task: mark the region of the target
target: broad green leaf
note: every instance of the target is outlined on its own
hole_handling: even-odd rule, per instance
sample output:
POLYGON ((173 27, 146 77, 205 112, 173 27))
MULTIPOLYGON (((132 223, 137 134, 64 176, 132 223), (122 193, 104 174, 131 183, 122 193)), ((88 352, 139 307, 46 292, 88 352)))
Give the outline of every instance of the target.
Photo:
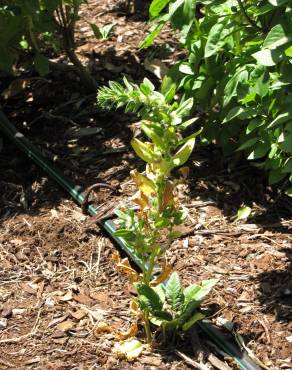
POLYGON ((144 143, 142 142, 138 139, 135 138, 131 140, 131 144, 134 150, 139 157, 143 160, 148 163, 152 163, 156 162, 159 158, 159 156, 155 154, 151 147, 152 146, 147 143, 144 143))
POLYGON ((240 208, 237 212, 236 220, 238 221, 239 220, 244 220, 248 218, 251 214, 252 211, 251 208, 246 206, 247 207, 244 207, 240 208))
POLYGON ((265 121, 262 118, 258 117, 251 120, 246 129, 246 134, 249 134, 257 128, 263 125, 264 123, 265 125, 265 121))
POLYGON ((291 187, 289 188, 285 191, 285 194, 290 197, 292 197, 292 187, 291 187))
POLYGON ((186 100, 182 102, 181 102, 179 106, 175 112, 178 117, 183 117, 189 114, 191 109, 192 109, 193 103, 193 98, 190 98, 186 100))
POLYGON ((149 11, 150 15, 152 18, 157 17, 160 13, 167 5, 170 1, 171 0, 153 0, 150 6, 149 11))
POLYGON ((290 120, 291 120, 292 116, 292 110, 279 114, 267 127, 267 129, 273 128, 278 126, 290 120))
POLYGON ((185 288, 183 293, 186 298, 186 301, 191 302, 189 301, 194 301, 199 302, 207 296, 210 292, 213 287, 217 284, 219 280, 217 279, 211 279, 207 280, 203 280, 200 284, 201 285, 192 285, 189 287, 185 288))
POLYGON ((155 125, 148 121, 142 121, 141 128, 145 135, 152 140, 154 144, 161 148, 164 148, 165 144, 164 145, 164 140, 163 133, 160 127, 155 127, 155 125))
POLYGON ((239 148, 237 148, 237 151, 243 150, 252 146, 256 143, 257 143, 259 139, 258 137, 253 137, 255 138, 252 138, 248 140, 244 143, 242 145, 241 144, 239 148))
POLYGON ((291 0, 268 0, 270 4, 271 4, 276 7, 279 6, 280 6, 284 5, 290 1, 291 0))
POLYGON ((257 60, 257 62, 260 64, 266 66, 273 66, 277 64, 282 58, 282 53, 278 50, 263 49, 251 55, 257 60))
MULTIPOLYGON (((199 119, 199 117, 195 117, 182 123, 178 126, 180 130, 184 130, 185 129, 189 126, 195 122, 199 119)), ((202 130, 199 130, 198 134, 200 134, 202 130)))
POLYGON ((228 122, 229 121, 235 118, 240 115, 240 114, 244 112, 244 108, 239 106, 235 106, 237 107, 233 107, 227 114, 222 123, 228 122))
POLYGON ((266 37, 262 47, 265 49, 275 49, 280 46, 285 44, 291 40, 291 35, 286 35, 286 33, 282 25, 278 24, 272 28, 266 37))
POLYGON ((151 46, 156 38, 160 33, 166 22, 166 20, 161 20, 151 31, 139 45, 139 48, 147 48, 151 46))
POLYGON ((167 282, 165 290, 166 298, 167 302, 171 305, 171 307, 175 310, 179 309, 183 302, 184 297, 180 282, 179 276, 177 272, 173 272, 168 281, 167 282))
POLYGON ((210 30, 208 36, 205 48, 205 58, 208 58, 213 55, 217 53, 227 42, 227 37, 226 37, 229 31, 226 29, 226 25, 222 23, 216 23, 210 30))
POLYGON ((144 77, 142 84, 140 84, 140 88, 143 93, 147 96, 149 96, 154 91, 155 87, 149 79, 145 78, 144 77))
POLYGON ((287 134, 289 135, 284 135, 285 137, 284 136, 284 140, 280 145, 281 149, 286 152, 292 154, 292 134, 287 134))
POLYGON ((159 296, 155 291, 154 289, 142 283, 136 283, 135 286, 140 296, 139 297, 139 302, 140 302, 148 308, 151 313, 155 313, 157 311, 161 311, 163 306, 163 304, 159 296))
POLYGON ((287 159, 287 160, 283 166, 282 171, 284 173, 289 173, 291 172, 292 174, 292 158, 291 158, 287 159))
POLYGON ((195 300, 194 298, 199 291, 200 291, 201 287, 200 285, 199 285, 194 284, 190 285, 183 290, 183 292, 185 299, 185 304, 188 304, 190 301, 195 300))
POLYGON ((247 81, 249 76, 248 77, 248 72, 246 69, 240 68, 239 70, 234 73, 234 74, 229 80, 226 85, 224 89, 224 100, 223 102, 225 107, 231 100, 235 95, 236 97, 238 85, 247 81))
POLYGON ((120 229, 116 231, 115 231, 114 235, 118 237, 120 237, 128 240, 131 239, 131 240, 135 239, 135 234, 133 232, 126 229, 120 229))
POLYGON ((167 76, 165 76, 162 81, 161 88, 161 92, 165 98, 166 102, 170 102, 173 98, 176 92, 176 84, 171 77, 167 76))
POLYGON ((44 56, 40 54, 37 54, 34 59, 34 66, 37 72, 42 76, 48 74, 50 70, 49 67, 49 59, 44 56))
POLYGON ((195 138, 191 138, 181 147, 177 153, 173 156, 172 161, 175 166, 180 166, 184 164, 189 158, 193 150, 195 143, 195 138))
POLYGON ((182 330, 185 331, 189 330, 196 322, 205 318, 205 315, 199 312, 197 312, 182 326, 182 330))
POLYGON ((292 57, 292 46, 288 47, 285 51, 285 55, 289 57, 292 57))
POLYGON ((268 143, 264 143, 260 142, 262 143, 258 143, 252 151, 248 156, 249 161, 250 160, 253 160, 261 158, 265 156, 269 150, 270 148, 270 144, 268 143))
POLYGON ((279 168, 278 170, 271 170, 269 173, 268 181, 270 185, 276 184, 277 183, 283 179, 283 178, 287 176, 287 174, 282 172, 279 168))

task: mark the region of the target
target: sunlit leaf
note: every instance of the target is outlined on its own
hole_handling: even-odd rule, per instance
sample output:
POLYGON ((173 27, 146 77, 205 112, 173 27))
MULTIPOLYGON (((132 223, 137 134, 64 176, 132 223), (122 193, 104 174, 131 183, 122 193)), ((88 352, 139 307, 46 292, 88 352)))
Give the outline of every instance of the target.
POLYGON ((251 208, 246 206, 247 207, 243 207, 238 210, 236 218, 237 222, 239 220, 244 220, 248 218, 251 214, 252 210, 251 208))

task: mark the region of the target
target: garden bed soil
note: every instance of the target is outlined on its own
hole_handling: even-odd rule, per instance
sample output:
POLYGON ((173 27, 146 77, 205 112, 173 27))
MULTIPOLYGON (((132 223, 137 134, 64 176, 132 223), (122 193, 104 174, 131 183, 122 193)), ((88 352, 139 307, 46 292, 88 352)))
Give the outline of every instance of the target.
MULTIPOLYGON (((88 215, 84 215, 80 209, 59 186, 2 136, 3 149, 0 155, 0 369, 187 369, 192 367, 169 347, 156 348, 152 353, 145 353, 132 363, 116 357, 111 351, 116 340, 115 333, 129 328, 134 319, 129 312, 130 297, 133 291, 124 276, 115 269, 111 256, 115 250, 113 242, 88 215)), ((204 310, 210 320, 219 327, 226 323, 233 324, 233 333, 241 335, 250 353, 269 369, 291 369, 292 337, 291 331, 292 301, 291 268, 292 223, 291 219, 292 201, 277 190, 269 187, 263 174, 241 160, 226 161, 214 147, 201 147, 196 149, 189 163, 191 171, 188 185, 181 189, 181 203, 190 210, 184 237, 174 242, 168 252, 168 260, 179 273, 185 285, 213 277, 219 278, 219 282, 204 304, 204 310), (250 206, 254 212, 247 222, 234 220, 237 210, 244 205, 250 206)), ((70 178, 85 189, 95 183, 102 181, 119 188, 119 196, 103 189, 95 193, 94 200, 105 213, 114 206, 129 200, 135 189, 128 176, 131 168, 143 168, 143 164, 135 158, 129 143, 133 130, 137 135, 136 118, 119 112, 100 112, 95 105, 95 96, 83 90, 75 74, 64 75, 57 70, 44 79, 33 79, 25 90, 2 101, 3 109, 13 123, 53 161, 70 178)), ((108 0, 102 4, 92 0, 82 10, 86 21, 79 24, 78 39, 78 54, 101 84, 126 74, 137 82, 146 76, 158 85, 159 78, 150 71, 161 59, 166 67, 181 57, 177 42, 168 28, 158 40, 157 46, 145 51, 138 50, 137 45, 146 34, 147 27, 145 13, 131 14, 124 4, 108 0), (101 24, 116 23, 115 34, 110 40, 99 41, 94 38, 87 22, 101 24)), ((221 367, 209 356, 210 344, 202 342, 205 351, 202 361, 210 369, 221 367)), ((190 344, 180 343, 178 349, 192 359, 190 344)), ((229 358, 221 358, 229 368, 238 368, 229 358)), ((7 88, 10 81, 3 80, 2 89, 7 88)))

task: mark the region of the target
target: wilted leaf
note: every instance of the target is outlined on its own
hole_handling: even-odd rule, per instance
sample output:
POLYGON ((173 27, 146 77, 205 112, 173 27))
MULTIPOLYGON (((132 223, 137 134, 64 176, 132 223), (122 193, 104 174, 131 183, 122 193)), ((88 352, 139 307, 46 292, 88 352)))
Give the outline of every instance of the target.
POLYGON ((138 274, 130 265, 128 258, 121 259, 117 253, 116 253, 112 255, 112 258, 117 261, 117 265, 116 266, 117 270, 118 270, 128 275, 130 282, 136 282, 140 280, 140 278, 138 274))
POLYGON ((164 76, 168 73, 168 69, 164 63, 159 59, 151 59, 151 60, 146 58, 144 62, 144 66, 146 70, 154 74, 155 76, 161 80, 162 80, 164 76))
POLYGON ((252 211, 250 207, 243 207, 238 210, 236 220, 239 221, 237 220, 242 220, 246 219, 250 216, 251 212, 252 211))
POLYGON ((140 341, 134 338, 129 339, 121 342, 114 345, 113 351, 118 357, 125 358, 129 361, 132 361, 141 355, 145 347, 140 341))
POLYGON ((140 173, 136 170, 134 170, 130 172, 131 177, 140 191, 144 193, 146 196, 150 196, 152 194, 156 191, 154 182, 150 179, 144 175, 140 173))
POLYGON ((120 340, 125 340, 129 338, 134 337, 137 335, 138 331, 138 327, 137 323, 134 323, 128 330, 124 332, 120 332, 116 333, 116 338, 120 340))
POLYGON ((151 281, 150 286, 152 287, 156 286, 161 283, 163 282, 168 278, 172 271, 172 266, 166 263, 165 263, 161 272, 155 279, 151 281))
POLYGON ((74 325, 74 324, 71 320, 67 320, 62 322, 57 325, 57 330, 59 330, 63 332, 66 332, 72 329, 73 329, 74 325))
POLYGON ((113 328, 107 324, 103 322, 99 322, 101 323, 98 323, 95 327, 93 331, 93 333, 96 337, 100 335, 102 333, 109 333, 113 331, 113 328))

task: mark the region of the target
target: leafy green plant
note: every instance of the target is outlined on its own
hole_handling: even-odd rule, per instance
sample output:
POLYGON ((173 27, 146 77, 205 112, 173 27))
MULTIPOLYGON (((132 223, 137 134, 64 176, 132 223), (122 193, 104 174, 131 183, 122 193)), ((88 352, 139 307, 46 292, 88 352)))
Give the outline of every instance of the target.
MULTIPOLYGON (((182 119, 189 115, 193 102, 192 98, 178 102, 173 102, 174 92, 171 86, 163 86, 162 93, 155 91, 153 84, 146 78, 139 86, 131 83, 124 77, 124 84, 110 82, 108 87, 104 87, 100 89, 97 97, 98 105, 108 109, 125 106, 125 112, 134 112, 141 118, 140 127, 147 141, 143 141, 134 137, 131 142, 133 148, 136 153, 146 164, 146 169, 143 174, 133 169, 131 176, 139 191, 133 196, 133 201, 139 205, 139 211, 135 213, 131 208, 125 207, 117 211, 120 227, 115 235, 124 239, 142 262, 142 272, 141 276, 131 269, 127 261, 118 259, 118 268, 128 274, 130 279, 135 285, 139 296, 136 309, 141 313, 144 323, 148 343, 151 343, 152 337, 150 326, 150 321, 165 320, 160 322, 162 327, 172 327, 176 329, 182 326, 189 321, 198 306, 185 306, 186 292, 181 290, 177 275, 173 274, 165 288, 165 300, 162 295, 163 287, 159 284, 167 279, 171 272, 171 268, 165 262, 164 253, 174 239, 181 235, 177 226, 183 223, 187 214, 185 209, 179 204, 176 195, 178 183, 187 176, 188 170, 185 166, 179 169, 181 179, 172 179, 171 174, 175 168, 183 166, 189 158, 195 145, 195 139, 200 130, 184 138, 181 132, 193 123, 196 119, 186 120, 182 119), (155 280, 152 276, 154 269, 162 265, 162 272, 155 280), (176 288, 181 296, 181 305, 176 300, 180 298, 175 296, 176 288), (168 304, 171 311, 166 310, 168 304)), ((204 290, 208 284, 212 285, 214 280, 203 282, 202 289, 204 290)))
MULTIPOLYGON (((178 91, 182 91, 186 97, 194 97, 195 107, 203 113, 205 120, 204 127, 201 137, 204 142, 215 142, 222 146, 225 153, 230 153, 236 150, 244 152, 249 160, 253 160, 255 165, 269 171, 269 183, 273 184, 285 179, 292 181, 292 113, 291 109, 292 93, 292 11, 291 2, 287 0, 252 1, 232 0, 153 0, 150 7, 150 16, 154 25, 152 31, 142 43, 140 47, 147 47, 152 44, 166 22, 170 21, 173 27, 180 31, 180 42, 188 51, 187 59, 181 61, 170 70, 168 77, 178 91)), ((291 194, 292 188, 288 188, 287 195, 291 194)))
POLYGON ((114 24, 109 24, 102 27, 98 27, 96 24, 91 23, 90 25, 93 31, 96 38, 98 39, 105 40, 111 37, 113 33, 114 24))
POLYGON ((50 65, 49 60, 44 56, 46 49, 54 49, 54 51, 64 51, 79 73, 82 80, 87 86, 96 88, 96 84, 78 58, 75 52, 75 27, 78 16, 80 5, 87 0, 2 0, 0 3, 0 46, 2 51, 0 55, 0 69, 12 73, 15 65, 19 60, 24 60, 23 55, 33 55, 33 59, 32 63, 36 71, 42 75, 48 73, 50 65))
POLYGON ((182 288, 178 273, 173 271, 166 284, 160 284, 153 288, 143 283, 136 283, 135 285, 139 295, 137 302, 142 312, 143 311, 148 310, 151 323, 160 327, 162 331, 165 340, 171 337, 178 332, 186 332, 198 321, 206 317, 198 309, 202 301, 211 290, 213 286, 217 283, 217 279, 213 279, 202 281, 200 285, 193 284, 184 289, 182 288))

